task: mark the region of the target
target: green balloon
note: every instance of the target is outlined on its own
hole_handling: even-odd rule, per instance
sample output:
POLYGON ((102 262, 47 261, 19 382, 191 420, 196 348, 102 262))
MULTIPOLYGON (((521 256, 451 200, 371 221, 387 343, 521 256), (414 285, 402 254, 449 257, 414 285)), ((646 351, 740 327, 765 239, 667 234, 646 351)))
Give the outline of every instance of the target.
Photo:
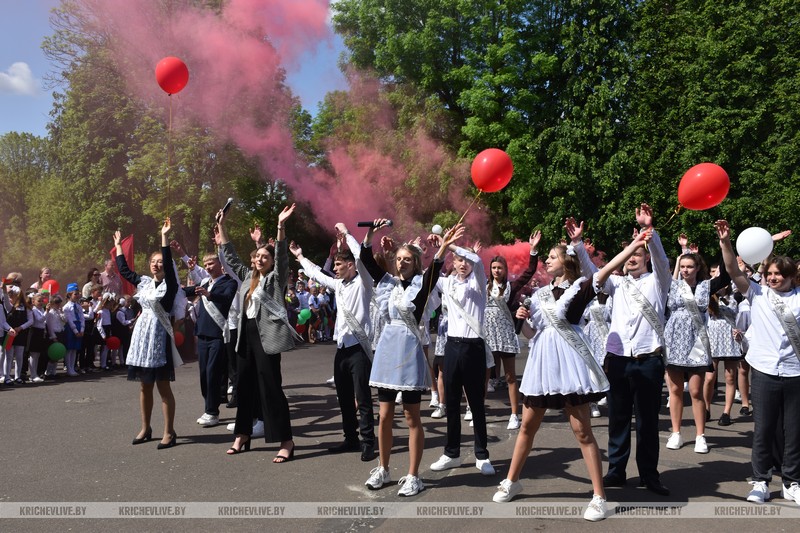
POLYGON ((304 321, 304 322, 311 318, 312 315, 310 309, 302 309, 299 314, 299 318, 300 316, 304 321))
POLYGON ((307 318, 304 318, 302 314, 302 313, 298 316, 297 320, 297 324, 300 325, 302 325, 306 324, 307 320, 307 318))
POLYGON ((64 344, 57 342, 48 347, 48 358, 53 361, 57 361, 62 360, 65 356, 67 350, 64 344))

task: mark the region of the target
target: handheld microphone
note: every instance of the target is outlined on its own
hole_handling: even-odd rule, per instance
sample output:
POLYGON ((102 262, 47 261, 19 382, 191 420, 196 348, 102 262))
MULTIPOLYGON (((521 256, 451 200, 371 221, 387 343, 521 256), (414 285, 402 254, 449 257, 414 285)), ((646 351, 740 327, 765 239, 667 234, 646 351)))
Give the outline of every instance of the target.
POLYGON ((225 205, 222 209, 223 214, 227 213, 227 212, 230 208, 232 205, 234 199, 231 197, 229 197, 225 205))
MULTIPOLYGON (((524 321, 523 319, 519 319, 515 318, 516 324, 515 331, 518 336, 521 331, 524 321)), ((521 305, 521 307, 528 309, 530 306, 532 301, 530 297, 526 297, 521 305)))
POLYGON ((374 228, 386 226, 389 227, 393 226, 393 222, 391 220, 387 220, 384 224, 380 226, 376 226, 374 222, 375 221, 365 221, 357 222, 357 227, 361 227, 374 228))

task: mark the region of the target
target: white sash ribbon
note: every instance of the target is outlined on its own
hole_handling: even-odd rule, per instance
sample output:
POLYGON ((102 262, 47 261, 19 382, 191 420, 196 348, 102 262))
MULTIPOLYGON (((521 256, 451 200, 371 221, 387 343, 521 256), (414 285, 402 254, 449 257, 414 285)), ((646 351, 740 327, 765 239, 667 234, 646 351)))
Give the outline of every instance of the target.
POLYGON ((691 351, 688 356, 689 360, 698 365, 707 364, 711 355, 710 343, 706 327, 703 318, 690 287, 684 280, 678 280, 678 287, 685 306, 690 315, 698 333, 691 351))
MULTIPOLYGON (((455 284, 451 282, 447 295, 452 306, 464 320, 467 324, 469 328, 473 330, 480 338, 484 339, 485 337, 481 326, 477 319, 468 313, 456 298, 456 293, 455 284)), ((487 368, 494 366, 494 357, 486 342, 484 342, 484 346, 486 354, 486 360, 487 368)))
POLYGON ((657 333, 662 349, 662 358, 666 361, 666 347, 664 341, 664 326, 651 302, 647 299, 630 279, 628 276, 623 278, 623 284, 631 297, 637 309, 644 317, 657 333))
POLYGON ((230 333, 227 321, 213 302, 209 300, 204 294, 201 298, 205 309, 216 325, 222 330, 224 342, 226 343, 230 342, 230 333))
POLYGON ((609 383, 605 374, 598 364, 584 338, 578 334, 573 326, 565 319, 559 318, 555 311, 556 301, 553 295, 551 286, 547 286, 536 292, 542 311, 550 326, 554 328, 561 336, 579 355, 589 370, 593 386, 597 391, 606 390, 610 387, 609 383))
POLYGON ((772 304, 772 309, 781 324, 794 351, 796 356, 800 360, 800 329, 793 314, 773 289, 767 288, 768 301, 772 304))
POLYGON ((342 314, 348 327, 357 339, 363 350, 372 362, 374 356, 372 345, 365 330, 361 324, 356 318, 342 303, 344 300, 341 288, 343 285, 339 284, 336 289, 337 307, 337 311, 342 314))
POLYGON ((148 296, 141 301, 145 306, 149 307, 167 333, 172 353, 173 363, 173 367, 184 365, 174 341, 174 333, 171 321, 168 314, 160 303, 158 296, 163 296, 163 294, 158 294, 153 289, 148 296))

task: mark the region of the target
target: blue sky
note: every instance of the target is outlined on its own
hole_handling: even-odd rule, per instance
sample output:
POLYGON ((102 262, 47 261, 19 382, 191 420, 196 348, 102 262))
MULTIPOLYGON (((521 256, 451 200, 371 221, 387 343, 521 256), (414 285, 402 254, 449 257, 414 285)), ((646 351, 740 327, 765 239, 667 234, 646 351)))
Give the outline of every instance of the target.
MULTIPOLYGON (((41 42, 51 31, 48 18, 50 9, 59 4, 59 0, 0 0, 3 15, 0 19, 0 135, 12 131, 27 132, 42 136, 47 134, 46 126, 52 105, 52 90, 44 89, 42 80, 47 72, 52 68, 41 50, 41 42)), ((333 43, 320 43, 315 52, 306 55, 300 63, 299 70, 288 72, 287 79, 295 94, 299 96, 305 108, 315 115, 319 103, 328 91, 346 88, 346 81, 336 65, 343 46, 338 36, 333 43)))

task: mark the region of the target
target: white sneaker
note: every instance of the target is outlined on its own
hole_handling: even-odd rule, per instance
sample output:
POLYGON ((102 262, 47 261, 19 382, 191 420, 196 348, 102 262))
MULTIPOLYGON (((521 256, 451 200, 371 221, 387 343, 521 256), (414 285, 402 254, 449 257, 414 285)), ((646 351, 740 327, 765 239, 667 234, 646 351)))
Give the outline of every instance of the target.
POLYGON ((201 417, 196 420, 198 424, 204 427, 210 427, 215 426, 219 424, 219 417, 211 414, 204 413, 201 417))
POLYGON ((597 404, 599 406, 607 406, 608 401, 607 397, 604 397, 598 401, 597 404))
POLYGON ((588 505, 584 514, 584 519, 588 521, 599 521, 605 519, 607 515, 607 509, 606 500, 598 495, 595 494, 588 505))
POLYGON ((591 403, 590 406, 590 414, 591 418, 597 418, 601 417, 601 413, 597 403, 591 403))
POLYGON ((443 404, 439 404, 436 408, 431 415, 432 418, 440 419, 445 417, 446 415, 446 408, 443 404))
POLYGON ((227 394, 229 395, 233 394, 233 387, 234 386, 230 385, 229 386, 227 389, 227 394))
POLYGON ((704 454, 709 452, 706 440, 704 436, 705 435, 701 435, 696 437, 694 449, 695 453, 704 454))
POLYGON ((335 380, 333 376, 332 377, 327 380, 326 379, 326 384, 333 386, 335 386, 335 380))
POLYGON ((670 408, 671 399, 668 395, 666 405, 667 410, 668 409, 670 408))
POLYGON ((472 419, 469 423, 469 427, 474 427, 474 422, 472 419))
POLYGON ((264 437, 265 432, 264 423, 262 420, 257 420, 254 424, 252 429, 251 438, 257 438, 264 437))
POLYGON ((684 443, 680 432, 672 432, 666 444, 666 448, 674 450, 678 450, 682 447, 684 443))
POLYGON ((521 425, 521 421, 519 416, 515 414, 511 414, 509 420, 507 427, 508 430, 515 430, 519 429, 521 425))
POLYGON ((471 410, 472 409, 468 406, 467 405, 466 412, 464 418, 465 421, 471 421, 473 418, 471 410))
POLYGON ((429 406, 429 407, 434 408, 438 407, 440 405, 439 396, 437 392, 432 392, 431 400, 429 406))
POLYGON ((431 470, 436 471, 441 471, 461 466, 462 462, 461 457, 452 458, 443 454, 438 460, 431 465, 431 470))
POLYGON ((477 459, 475 465, 478 470, 480 470, 481 474, 486 476, 493 475, 497 472, 492 465, 489 459, 477 459))
POLYGON ((365 482, 365 486, 372 490, 376 490, 381 488, 387 483, 391 482, 390 472, 382 466, 378 466, 370 471, 370 478, 365 482))
POLYGON ((395 403, 398 405, 402 405, 403 403, 402 391, 398 391, 395 399, 395 403))
POLYGON ((493 383, 494 380, 490 379, 487 384, 487 390, 486 388, 487 393, 491 393, 495 392, 495 387, 493 383))
POLYGON ((35 376, 32 380, 33 383, 40 383, 44 381, 44 379, 38 376, 36 378, 35 376))
POLYGON ((764 503, 770 499, 770 494, 767 483, 763 481, 752 481, 748 483, 753 486, 746 499, 751 502, 758 503, 764 503))
POLYGON ((783 498, 794 502, 800 505, 800 487, 797 482, 792 482, 789 487, 783 486, 782 490, 782 494, 783 498))
POLYGON ((231 422, 233 423, 229 423, 226 427, 227 430, 233 432, 235 428, 235 422, 231 422))
POLYGON ((402 486, 398 492, 398 496, 413 496, 425 489, 424 483, 416 476, 407 475, 401 478, 398 484, 402 486))
POLYGON ((522 489, 521 483, 517 481, 515 482, 508 479, 504 479, 497 488, 497 490, 493 497, 493 501, 499 503, 503 503, 511 501, 515 496, 521 493, 522 489))

